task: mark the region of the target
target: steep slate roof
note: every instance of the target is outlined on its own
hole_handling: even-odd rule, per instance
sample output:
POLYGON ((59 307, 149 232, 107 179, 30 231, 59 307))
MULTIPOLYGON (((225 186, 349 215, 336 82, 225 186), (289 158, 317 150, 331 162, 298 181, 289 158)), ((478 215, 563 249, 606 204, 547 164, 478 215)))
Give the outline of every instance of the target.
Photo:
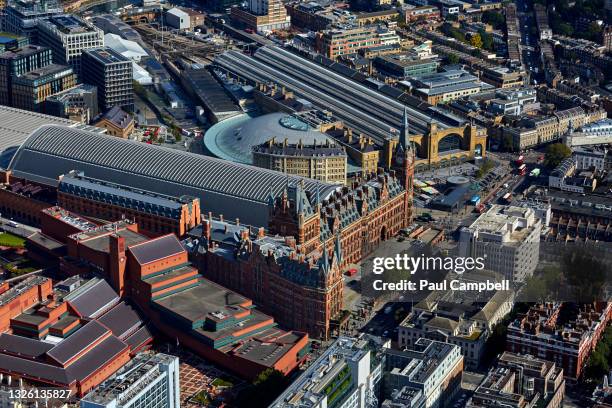
POLYGON ((94 318, 108 310, 111 307, 119 302, 119 296, 105 280, 99 280, 94 284, 82 289, 80 287, 75 295, 71 294, 65 298, 83 317, 94 318))
POLYGON ((46 353, 48 355, 60 364, 65 366, 69 364, 71 359, 77 356, 102 337, 108 334, 109 330, 98 322, 94 320, 88 323, 79 330, 59 343, 46 353))
POLYGON ((29 358, 39 358, 55 346, 52 344, 29 338, 5 333, 0 334, 0 352, 29 358))
POLYGON ((174 234, 170 234, 155 239, 134 245, 128 248, 139 264, 144 265, 185 251, 183 247, 174 234))
POLYGON ((268 211, 266 204, 270 190, 277 198, 289 183, 296 183, 303 179, 306 191, 315 191, 318 187, 322 200, 338 187, 337 186, 269 170, 172 149, 55 125, 40 127, 20 146, 9 166, 15 176, 51 185, 57 185, 57 177, 72 170, 81 170, 90 177, 126 185, 131 187, 172 196, 189 195, 200 198, 205 210, 231 217, 239 217, 248 223, 261 225, 267 221, 268 211))

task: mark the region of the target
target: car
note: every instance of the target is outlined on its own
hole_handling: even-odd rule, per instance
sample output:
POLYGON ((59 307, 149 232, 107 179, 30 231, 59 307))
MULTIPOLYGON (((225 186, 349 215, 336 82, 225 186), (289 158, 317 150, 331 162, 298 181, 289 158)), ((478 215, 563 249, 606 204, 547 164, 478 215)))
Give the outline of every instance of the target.
POLYGON ((389 333, 388 330, 385 330, 383 333, 383 337, 387 337, 389 333))

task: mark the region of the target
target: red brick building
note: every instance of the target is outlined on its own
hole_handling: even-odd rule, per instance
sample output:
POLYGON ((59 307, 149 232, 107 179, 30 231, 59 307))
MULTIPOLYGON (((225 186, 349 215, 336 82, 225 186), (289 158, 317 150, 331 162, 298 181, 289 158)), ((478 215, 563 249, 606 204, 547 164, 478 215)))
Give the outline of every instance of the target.
POLYGON ((0 295, 0 309, 5 322, 10 315, 9 326, 3 325, 3 331, 0 335, 0 372, 8 386, 19 386, 23 380, 36 385, 57 387, 71 390, 72 394, 80 397, 112 375, 140 350, 152 341, 152 337, 135 309, 123 302, 104 280, 96 279, 85 281, 77 277, 59 284, 52 288, 50 279, 38 276, 28 278, 0 295))
POLYGON ((343 283, 342 273, 347 265, 359 262, 385 240, 396 235, 402 228, 406 228, 412 222, 412 188, 414 169, 414 154, 406 131, 398 145, 392 173, 379 172, 356 181, 349 187, 344 187, 324 198, 306 190, 302 184, 288 185, 280 198, 269 200, 270 232, 288 238, 273 238, 264 234, 263 230, 253 231, 246 227, 210 218, 203 222, 200 232, 194 232, 192 237, 198 241, 193 253, 195 261, 205 276, 218 283, 251 298, 267 312, 271 314, 283 325, 308 332, 313 337, 327 339, 331 334, 331 321, 338 318, 342 309, 343 283))
MULTIPOLYGON (((166 235, 152 239, 138 232, 138 226, 127 219, 99 226, 92 224, 63 238, 57 232, 55 242, 65 242, 66 252, 60 263, 61 271, 67 275, 90 274, 94 272, 106 278, 114 290, 123 298, 135 302, 157 328, 167 337, 187 346, 200 355, 246 378, 253 378, 266 368, 274 368, 287 374, 295 369, 306 357, 308 350, 308 334, 300 332, 288 332, 278 328, 273 318, 260 312, 254 308, 251 300, 203 278, 189 262, 187 253, 175 235, 166 235)), ((67 234, 73 231, 65 226, 82 225, 87 221, 63 209, 53 208, 49 213, 60 214, 57 228, 67 234)), ((23 327, 41 332, 46 324, 38 318, 36 327, 23 327)), ((42 234, 50 230, 45 227, 42 234)))
POLYGON ((603 332, 612 318, 612 303, 608 302, 582 305, 575 320, 561 327, 558 323, 561 307, 568 307, 564 304, 539 304, 531 308, 525 315, 521 316, 509 325, 506 342, 508 351, 523 354, 530 354, 554 362, 563 368, 565 377, 574 380, 579 378, 592 351, 596 346, 603 332))
POLYGON ((129 187, 90 178, 79 172, 71 172, 59 178, 57 194, 57 202, 61 207, 85 216, 111 221, 127 218, 138 224, 140 231, 150 236, 158 236, 171 233, 181 237, 189 230, 200 224, 200 202, 198 198, 187 196, 173 197, 136 190, 129 187))

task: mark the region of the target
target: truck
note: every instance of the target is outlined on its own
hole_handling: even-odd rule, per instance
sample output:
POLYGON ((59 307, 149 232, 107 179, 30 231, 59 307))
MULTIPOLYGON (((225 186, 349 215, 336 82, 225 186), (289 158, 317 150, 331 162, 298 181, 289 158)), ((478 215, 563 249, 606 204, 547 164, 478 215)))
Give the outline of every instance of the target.
POLYGON ((530 177, 538 177, 540 174, 540 169, 538 168, 534 168, 530 173, 530 177))

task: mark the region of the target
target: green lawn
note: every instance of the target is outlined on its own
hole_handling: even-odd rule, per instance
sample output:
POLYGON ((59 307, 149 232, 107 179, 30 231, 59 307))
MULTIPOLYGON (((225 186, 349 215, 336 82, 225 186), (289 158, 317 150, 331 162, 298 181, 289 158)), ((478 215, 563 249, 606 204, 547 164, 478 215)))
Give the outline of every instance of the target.
POLYGON ((4 232, 5 233, 0 233, 0 246, 13 247, 24 247, 25 245, 25 240, 22 238, 12 234, 4 232))
POLYGON ((24 259, 2 265, 11 275, 13 277, 19 276, 28 273, 41 269, 39 265, 33 261, 28 259, 24 259))

